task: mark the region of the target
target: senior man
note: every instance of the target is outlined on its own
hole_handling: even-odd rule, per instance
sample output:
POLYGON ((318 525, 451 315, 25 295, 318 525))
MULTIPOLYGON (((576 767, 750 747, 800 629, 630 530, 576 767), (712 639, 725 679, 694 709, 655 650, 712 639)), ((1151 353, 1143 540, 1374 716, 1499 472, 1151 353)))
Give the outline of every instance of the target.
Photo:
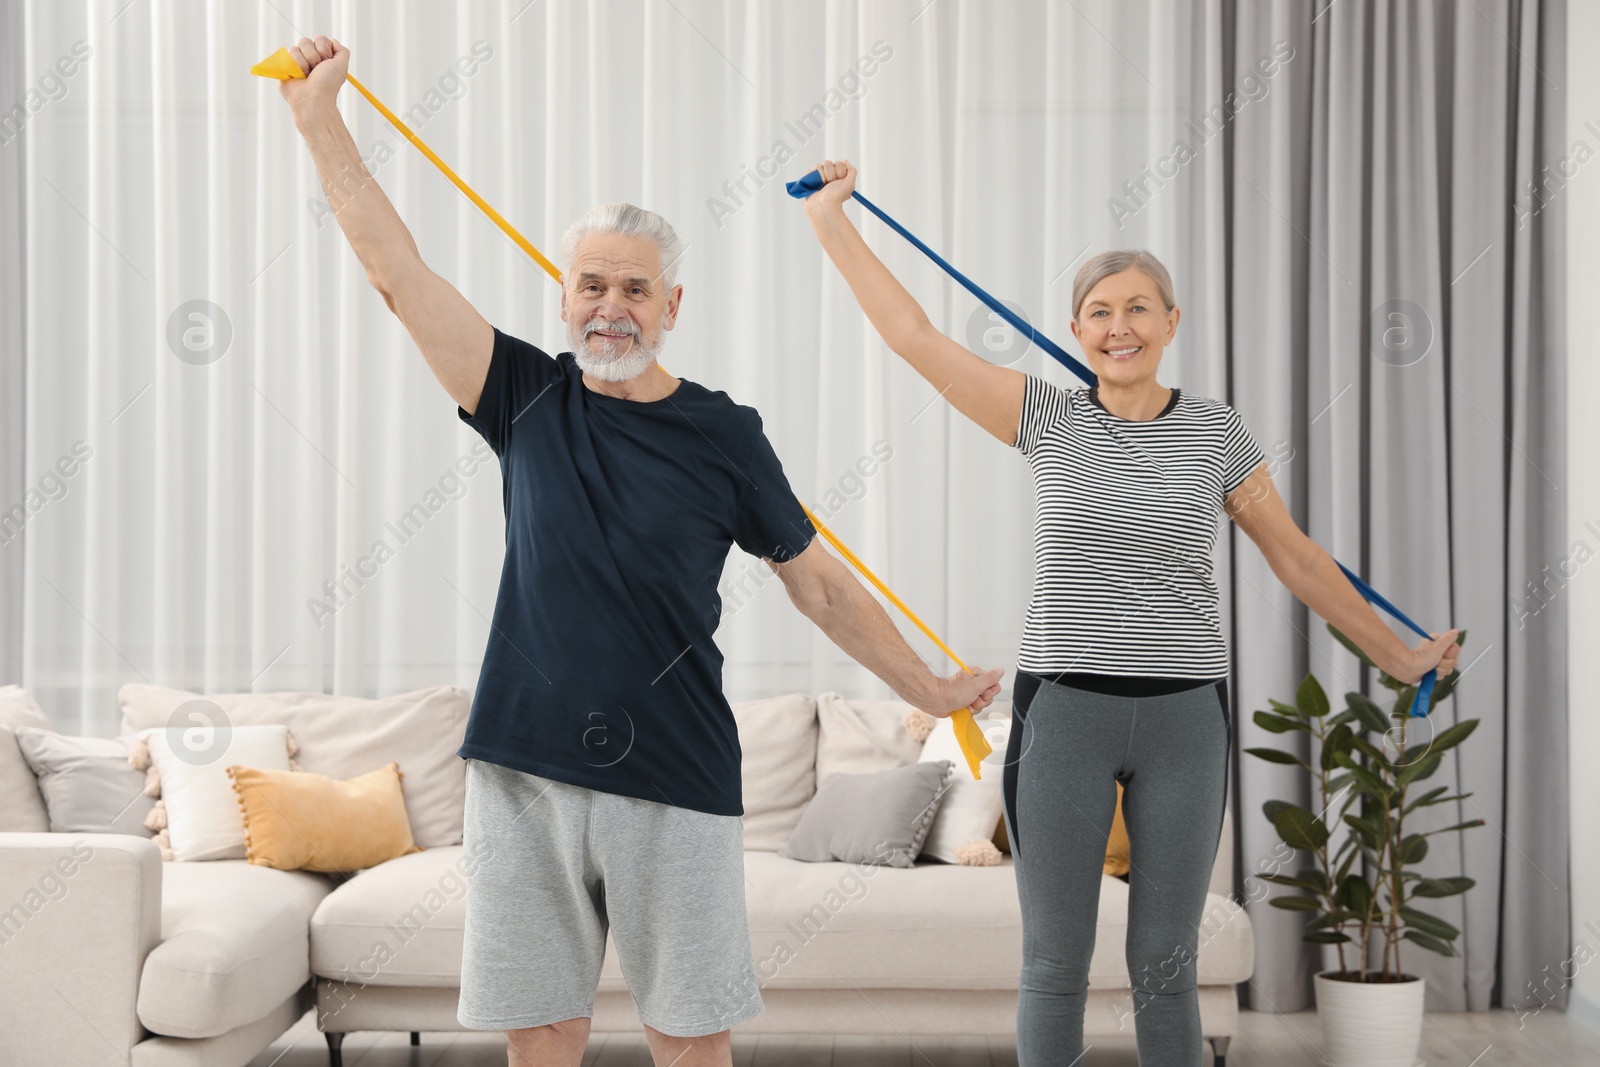
POLYGON ((468 760, 465 832, 469 844, 491 846, 470 883, 458 1019, 465 1027, 507 1031, 510 1064, 580 1064, 609 928, 657 1065, 731 1065, 728 1029, 762 1011, 744 908, 739 735, 721 684, 717 583, 733 543, 769 562, 802 613, 907 701, 935 715, 986 707, 998 691, 999 670, 936 677, 900 636, 888 615, 814 535, 752 408, 664 370, 656 359, 680 309, 679 240, 662 217, 625 203, 602 205, 580 218, 564 236, 562 312, 572 350, 555 358, 492 327, 451 285, 426 267, 402 221, 368 174, 335 105, 350 53, 322 36, 289 49, 309 77, 281 82, 341 227, 370 280, 411 335, 465 421, 483 435, 502 461, 507 545, 493 621, 461 755, 468 760))

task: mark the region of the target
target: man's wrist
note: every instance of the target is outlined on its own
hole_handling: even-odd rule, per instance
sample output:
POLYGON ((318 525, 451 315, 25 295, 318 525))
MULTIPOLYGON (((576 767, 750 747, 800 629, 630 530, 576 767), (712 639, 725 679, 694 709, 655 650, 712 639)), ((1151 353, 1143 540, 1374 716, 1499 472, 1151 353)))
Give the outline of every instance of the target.
POLYGON ((305 131, 332 120, 343 122, 334 97, 316 96, 297 103, 292 106, 292 118, 298 130, 305 131))
POLYGON ((919 678, 904 696, 907 702, 923 710, 938 708, 943 680, 929 671, 924 677, 919 678))

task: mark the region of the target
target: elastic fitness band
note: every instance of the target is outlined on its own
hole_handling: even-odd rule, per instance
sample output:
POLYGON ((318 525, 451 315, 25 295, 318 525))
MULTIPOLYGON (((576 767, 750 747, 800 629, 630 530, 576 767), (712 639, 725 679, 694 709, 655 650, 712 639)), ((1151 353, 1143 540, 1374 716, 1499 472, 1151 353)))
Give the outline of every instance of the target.
MULTIPOLYGON (((968 278, 906 229, 858 192, 852 192, 852 197, 923 253, 985 305, 1089 385, 1098 385, 1098 379, 1094 372, 1072 356, 968 278)), ((1421 637, 1431 640, 1432 636, 1374 590, 1341 562, 1339 567, 1367 602, 1385 611, 1421 637)), ((1425 717, 1432 708, 1432 696, 1437 678, 1437 669, 1430 669, 1419 682, 1409 711, 1410 717, 1425 717)), ((786 190, 795 199, 804 199, 823 188, 826 183, 814 169, 799 179, 786 183, 786 190)))
MULTIPOLYGON (((476 206, 559 284, 563 279, 559 269, 471 188, 393 113, 356 79, 347 74, 345 79, 372 104, 383 117, 387 120, 431 162, 476 206)), ((972 673, 971 669, 829 529, 801 502, 801 507, 818 532, 963 670, 972 673)), ((957 741, 974 778, 981 778, 980 764, 993 750, 967 707, 952 711, 950 716, 957 741)), ((306 78, 299 64, 285 47, 251 68, 250 74, 278 80, 306 78)))

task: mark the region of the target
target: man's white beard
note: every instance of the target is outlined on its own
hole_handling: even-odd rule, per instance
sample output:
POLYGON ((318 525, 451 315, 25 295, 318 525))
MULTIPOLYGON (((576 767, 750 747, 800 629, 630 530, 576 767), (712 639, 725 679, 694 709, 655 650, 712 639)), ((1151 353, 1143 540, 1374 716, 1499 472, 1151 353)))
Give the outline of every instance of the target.
POLYGON ((583 372, 603 381, 614 382, 627 381, 643 373, 656 362, 664 341, 664 335, 652 346, 645 344, 636 326, 631 320, 625 319, 614 322, 602 319, 593 319, 586 323, 569 323, 569 339, 578 365, 583 372), (631 333, 630 348, 627 354, 619 356, 616 351, 622 343, 601 339, 598 355, 590 349, 590 334, 599 329, 614 331, 625 331, 631 333))

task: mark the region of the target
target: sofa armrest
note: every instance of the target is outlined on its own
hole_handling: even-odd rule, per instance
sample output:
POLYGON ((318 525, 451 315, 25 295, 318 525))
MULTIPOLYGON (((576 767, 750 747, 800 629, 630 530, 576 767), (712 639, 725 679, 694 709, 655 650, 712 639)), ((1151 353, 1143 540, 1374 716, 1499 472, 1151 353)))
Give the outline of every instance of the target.
POLYGON ((144 1031, 135 1015, 139 978, 146 955, 159 942, 162 871, 159 849, 147 838, 116 834, 4 833, 0 835, 0 1033, 5 1033, 6 1063, 15 1067, 127 1064, 144 1031))
POLYGON ((1208 888, 1209 892, 1227 898, 1234 894, 1234 845, 1233 836, 1234 832, 1231 808, 1225 807, 1217 852, 1208 888))

